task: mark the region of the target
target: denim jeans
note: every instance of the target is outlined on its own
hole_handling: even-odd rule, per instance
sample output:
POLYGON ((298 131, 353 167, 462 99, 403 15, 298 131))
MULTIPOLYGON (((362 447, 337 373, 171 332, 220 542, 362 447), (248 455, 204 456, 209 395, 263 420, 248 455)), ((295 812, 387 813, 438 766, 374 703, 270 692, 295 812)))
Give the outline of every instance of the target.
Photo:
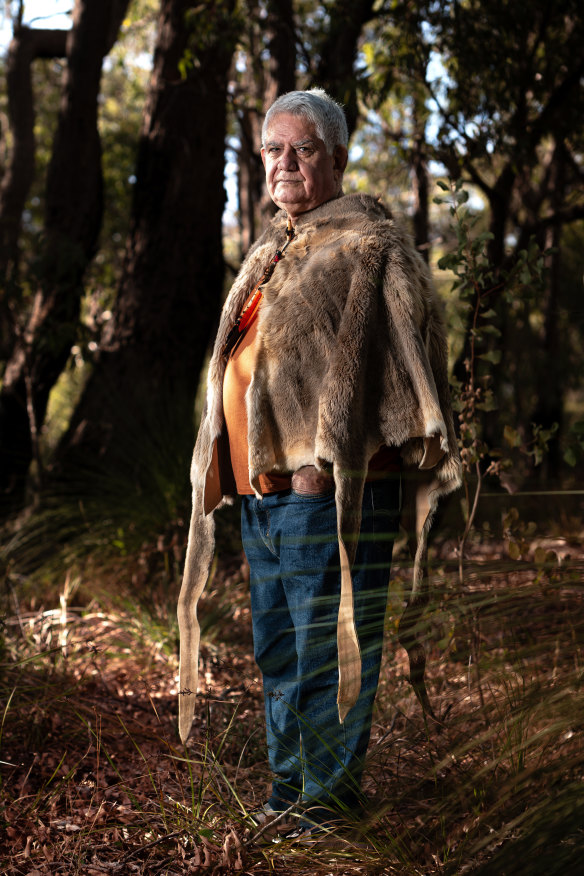
POLYGON ((338 664, 336 635, 340 593, 340 567, 334 492, 308 496, 289 491, 270 494, 259 500, 252 496, 242 496, 242 541, 250 567, 250 586, 255 658, 263 676, 268 751, 273 780, 270 807, 280 812, 296 801, 312 823, 328 819, 332 811, 353 811, 359 802, 361 777, 370 734, 372 711, 379 675, 392 548, 398 527, 400 486, 398 473, 387 478, 365 484, 360 538, 352 572, 355 616, 362 657, 362 684, 358 701, 341 725, 337 707, 338 664))

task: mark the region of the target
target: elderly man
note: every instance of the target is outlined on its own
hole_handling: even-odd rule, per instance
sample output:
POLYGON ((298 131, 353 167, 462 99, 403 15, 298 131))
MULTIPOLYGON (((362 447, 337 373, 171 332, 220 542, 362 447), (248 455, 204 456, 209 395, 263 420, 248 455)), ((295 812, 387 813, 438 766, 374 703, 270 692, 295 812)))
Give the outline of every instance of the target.
POLYGON ((347 161, 347 126, 342 110, 325 92, 317 89, 280 96, 266 114, 261 152, 270 196, 280 210, 247 256, 225 304, 209 370, 206 405, 193 457, 193 511, 179 612, 181 639, 180 734, 186 741, 192 721, 197 680, 199 632, 195 606, 206 581, 214 549, 213 510, 238 493, 242 508, 242 539, 249 567, 255 657, 263 677, 269 760, 273 775, 272 790, 256 822, 272 819, 284 830, 279 813, 296 814, 300 828, 328 822, 341 812, 354 812, 360 801, 360 785, 379 674, 390 563, 401 510, 415 558, 414 579, 403 640, 411 656, 413 678, 424 702, 422 651, 413 631, 421 600, 422 570, 427 532, 437 499, 459 485, 459 467, 446 378, 446 341, 438 303, 423 261, 381 203, 366 195, 343 195, 342 180, 347 161))

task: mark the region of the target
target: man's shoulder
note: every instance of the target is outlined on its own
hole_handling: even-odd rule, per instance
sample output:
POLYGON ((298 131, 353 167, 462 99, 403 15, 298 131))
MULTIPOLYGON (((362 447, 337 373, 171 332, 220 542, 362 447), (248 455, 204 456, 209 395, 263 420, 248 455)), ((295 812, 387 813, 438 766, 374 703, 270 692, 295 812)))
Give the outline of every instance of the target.
MULTIPOLYGON (((415 251, 412 238, 403 221, 397 218, 380 197, 365 193, 350 193, 331 200, 300 216, 296 226, 297 240, 306 240, 312 247, 334 247, 341 244, 346 251, 354 250, 356 254, 372 250, 377 256, 388 255, 393 251, 415 251)), ((250 249, 246 257, 246 261, 261 251, 262 255, 282 245, 285 238, 286 214, 280 209, 250 249)))
POLYGON ((336 246, 340 244, 346 249, 353 249, 356 255, 363 254, 367 257, 376 257, 377 261, 408 254, 412 256, 417 256, 412 237, 404 221, 396 217, 381 199, 372 195, 361 193, 350 193, 328 203, 314 213, 313 221, 305 226, 307 233, 315 235, 314 240, 324 245, 336 246))
POLYGON ((368 241, 380 250, 391 249, 395 247, 408 249, 413 248, 412 239, 404 221, 396 217, 380 197, 362 193, 349 193, 325 205, 330 209, 322 212, 320 216, 315 216, 316 224, 326 232, 327 228, 333 237, 336 229, 341 235, 351 234, 364 245, 368 241))
MULTIPOLYGON (((396 218, 380 198, 368 194, 356 193, 343 196, 335 201, 330 214, 330 235, 327 240, 326 228, 323 227, 322 246, 336 247, 341 246, 370 273, 381 271, 386 277, 394 279, 399 275, 406 276, 410 293, 424 300, 435 296, 428 266, 416 248, 412 235, 403 219, 396 218)), ((393 288, 390 282, 388 289, 393 288)))
POLYGON ((313 211, 312 219, 318 224, 325 224, 329 223, 333 226, 341 223, 349 227, 372 227, 384 225, 389 229, 394 221, 391 211, 384 205, 381 199, 365 193, 349 193, 332 200, 313 211))
POLYGON ((339 198, 336 202, 341 210, 348 215, 361 215, 374 222, 393 220, 392 212, 384 203, 381 197, 362 192, 355 192, 346 194, 339 198))

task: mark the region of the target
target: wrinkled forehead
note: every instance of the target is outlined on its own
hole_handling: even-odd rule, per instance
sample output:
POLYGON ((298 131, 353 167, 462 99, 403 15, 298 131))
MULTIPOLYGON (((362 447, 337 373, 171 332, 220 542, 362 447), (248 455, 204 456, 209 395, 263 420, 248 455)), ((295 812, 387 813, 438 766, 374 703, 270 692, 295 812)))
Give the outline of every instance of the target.
POLYGON ((303 114, 280 113, 270 118, 265 134, 265 144, 289 142, 295 144, 304 141, 311 141, 315 143, 322 142, 316 130, 313 122, 303 114))

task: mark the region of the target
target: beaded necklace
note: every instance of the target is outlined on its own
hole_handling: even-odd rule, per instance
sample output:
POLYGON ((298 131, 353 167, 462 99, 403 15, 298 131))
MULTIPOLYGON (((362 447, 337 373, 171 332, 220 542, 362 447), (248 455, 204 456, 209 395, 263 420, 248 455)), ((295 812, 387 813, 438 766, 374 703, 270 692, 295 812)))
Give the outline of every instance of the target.
POLYGON ((262 286, 269 281, 275 269, 276 265, 283 257, 285 251, 296 235, 290 219, 288 219, 286 231, 287 240, 281 249, 277 249, 275 254, 266 268, 261 278, 248 297, 248 302, 244 307, 227 337, 222 353, 227 359, 234 353, 257 314, 263 296, 262 286))

